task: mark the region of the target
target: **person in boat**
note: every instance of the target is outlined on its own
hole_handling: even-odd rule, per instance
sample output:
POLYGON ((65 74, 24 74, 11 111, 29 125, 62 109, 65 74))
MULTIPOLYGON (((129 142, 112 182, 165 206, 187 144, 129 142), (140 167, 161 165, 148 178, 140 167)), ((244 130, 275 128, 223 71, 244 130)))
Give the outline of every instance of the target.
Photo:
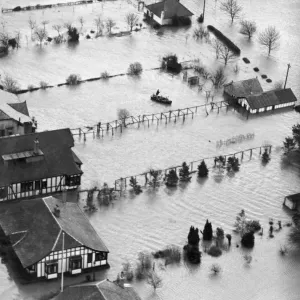
POLYGON ((158 89, 156 93, 156 96, 158 96, 160 92, 159 89, 158 89))

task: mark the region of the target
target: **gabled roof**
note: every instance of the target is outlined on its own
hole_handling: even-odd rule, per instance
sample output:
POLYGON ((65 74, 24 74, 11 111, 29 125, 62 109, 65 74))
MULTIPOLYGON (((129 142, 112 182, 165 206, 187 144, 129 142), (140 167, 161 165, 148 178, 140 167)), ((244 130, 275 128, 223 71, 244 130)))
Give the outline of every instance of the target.
POLYGON ((22 122, 20 123, 32 122, 31 117, 30 119, 26 101, 22 102, 20 102, 16 95, 7 92, 0 89, 0 120, 14 119, 14 120, 22 122))
POLYGON ((224 92, 231 96, 233 96, 236 98, 243 98, 249 95, 254 94, 259 94, 263 92, 263 90, 257 78, 254 78, 250 79, 234 82, 229 83, 224 85, 224 92))
POLYGON ((146 6, 147 9, 160 18, 163 10, 165 13, 165 19, 169 19, 175 16, 182 17, 189 17, 193 15, 194 14, 190 11, 183 5, 177 0, 164 0, 164 1, 156 3, 151 4, 146 6))
POLYGON ((70 175, 83 174, 74 159, 72 148, 74 145, 74 140, 69 128, 66 129, 62 129, 50 131, 39 132, 25 135, 5 137, 0 139, 0 187, 15 183, 37 180, 45 178, 54 177, 62 175, 70 175), (37 137, 39 141, 39 147, 44 155, 43 159, 32 163, 27 163, 22 160, 17 160, 11 164, 5 165, 2 156, 5 155, 29 151, 32 151, 34 147, 34 141, 37 137))
POLYGON ((257 109, 275 105, 278 105, 287 103, 296 102, 297 100, 295 96, 290 88, 287 88, 289 89, 267 91, 257 95, 250 95, 246 97, 249 105, 251 109, 257 109))
POLYGON ((76 203, 64 203, 60 200, 53 197, 47 197, 42 199, 38 199, 18 201, 13 201, 0 204, 0 225, 4 231, 5 235, 9 236, 14 250, 24 268, 29 266, 41 260, 53 251, 57 251, 62 249, 62 232, 65 232, 64 248, 67 249, 79 246, 85 246, 94 250, 108 252, 107 248, 94 229, 87 218, 76 203), (53 215, 54 207, 59 207, 60 211, 59 217, 53 215))
POLYGON ((81 284, 68 287, 60 294, 53 299, 57 300, 142 300, 139 296, 131 286, 125 286, 124 288, 115 283, 108 280, 104 280, 99 282, 94 282, 81 284))
POLYGON ((286 196, 286 198, 287 198, 293 202, 299 202, 300 204, 300 193, 295 193, 297 194, 294 194, 286 196))

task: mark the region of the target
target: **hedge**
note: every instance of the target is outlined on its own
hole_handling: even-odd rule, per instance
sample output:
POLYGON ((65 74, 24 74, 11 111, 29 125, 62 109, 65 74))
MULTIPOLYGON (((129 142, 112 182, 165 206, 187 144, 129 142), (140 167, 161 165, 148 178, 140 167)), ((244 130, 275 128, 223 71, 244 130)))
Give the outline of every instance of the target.
POLYGON ((230 49, 236 54, 239 55, 241 51, 239 47, 236 45, 221 32, 213 26, 208 24, 207 29, 210 31, 221 41, 230 49))

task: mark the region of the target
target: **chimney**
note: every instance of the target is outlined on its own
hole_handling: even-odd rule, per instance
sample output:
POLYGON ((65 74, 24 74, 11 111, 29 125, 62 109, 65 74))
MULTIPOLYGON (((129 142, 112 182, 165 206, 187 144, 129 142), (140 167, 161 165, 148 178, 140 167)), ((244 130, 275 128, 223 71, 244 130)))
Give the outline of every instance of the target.
POLYGON ((38 155, 39 153, 39 142, 37 137, 34 141, 34 152, 33 150, 34 154, 38 155))

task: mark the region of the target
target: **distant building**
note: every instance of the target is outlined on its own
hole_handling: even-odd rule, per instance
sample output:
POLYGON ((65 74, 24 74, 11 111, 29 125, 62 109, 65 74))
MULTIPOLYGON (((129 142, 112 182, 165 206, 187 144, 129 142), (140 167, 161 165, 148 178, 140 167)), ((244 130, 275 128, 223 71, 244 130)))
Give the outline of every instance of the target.
POLYGON ((76 203, 64 202, 53 197, 45 197, 47 198, 19 201, 14 201, 7 203, 0 203, 0 226, 5 236, 9 239, 13 249, 21 264, 26 271, 34 277, 44 277, 48 279, 52 279, 57 278, 59 273, 80 274, 84 269, 88 269, 100 266, 107 266, 108 249, 98 235, 90 223, 88 219, 76 203))
POLYGON ((0 137, 19 134, 26 134, 34 132, 36 127, 36 123, 30 118, 26 101, 22 102, 19 101, 16 95, 4 91, 0 89, 0 137))
POLYGON ((300 212, 300 193, 295 194, 284 197, 284 201, 283 205, 290 209, 293 210, 300 212))
POLYGON ((159 2, 148 5, 144 7, 144 15, 147 17, 152 19, 160 25, 172 25, 174 16, 179 18, 183 17, 188 18, 194 15, 191 11, 190 11, 183 5, 178 1, 180 0, 165 0, 160 2, 159 2))
POLYGON ((236 82, 232 82, 228 84, 224 85, 224 93, 226 97, 232 100, 235 100, 237 104, 238 104, 245 108, 251 114, 255 113, 259 113, 263 112, 277 109, 285 107, 294 107, 297 100, 294 94, 290 88, 286 89, 277 90, 272 90, 264 92, 257 78, 236 82))
POLYGON ((52 300, 141 300, 141 299, 134 289, 130 285, 126 284, 118 284, 114 282, 107 280, 102 280, 104 281, 80 284, 68 287, 61 293, 52 300))
POLYGON ((83 173, 81 169, 82 162, 71 149, 74 145, 73 137, 69 129, 60 129, 58 130, 48 131, 30 134, 0 138, 0 201, 34 197, 59 192, 65 189, 75 189, 81 185, 81 177, 83 173))

